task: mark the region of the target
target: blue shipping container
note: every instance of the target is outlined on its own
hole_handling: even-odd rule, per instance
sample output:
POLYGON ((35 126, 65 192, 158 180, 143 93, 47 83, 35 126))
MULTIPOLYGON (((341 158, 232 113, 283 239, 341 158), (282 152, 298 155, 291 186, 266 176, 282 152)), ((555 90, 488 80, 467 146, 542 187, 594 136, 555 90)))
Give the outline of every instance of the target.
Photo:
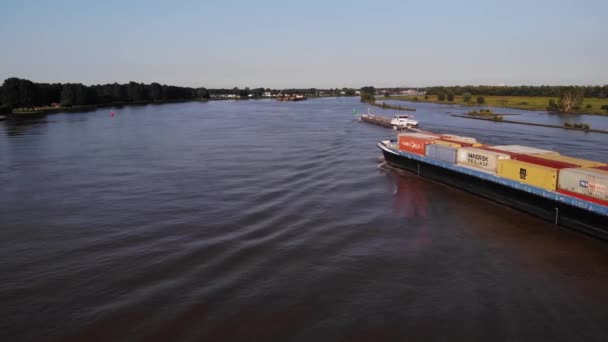
POLYGON ((441 145, 431 144, 427 144, 425 150, 425 155, 430 158, 436 160, 447 162, 454 164, 456 163, 456 158, 458 149, 453 147, 441 145))

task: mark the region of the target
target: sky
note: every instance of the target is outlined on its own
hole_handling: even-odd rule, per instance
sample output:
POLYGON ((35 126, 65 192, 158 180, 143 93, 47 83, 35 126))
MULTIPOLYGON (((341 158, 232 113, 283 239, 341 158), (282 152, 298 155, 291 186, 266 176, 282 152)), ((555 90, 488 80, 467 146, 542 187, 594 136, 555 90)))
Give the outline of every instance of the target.
POLYGON ((374 86, 378 87, 498 84, 515 85, 608 84, 608 1, 583 0, 439 1, 335 1, 329 0, 283 1, 127 0, 92 0, 68 1, 0 0, 0 79, 11 77, 26 78, 36 82, 74 82, 88 85, 130 81, 210 88, 255 87, 317 87, 322 88, 374 86))

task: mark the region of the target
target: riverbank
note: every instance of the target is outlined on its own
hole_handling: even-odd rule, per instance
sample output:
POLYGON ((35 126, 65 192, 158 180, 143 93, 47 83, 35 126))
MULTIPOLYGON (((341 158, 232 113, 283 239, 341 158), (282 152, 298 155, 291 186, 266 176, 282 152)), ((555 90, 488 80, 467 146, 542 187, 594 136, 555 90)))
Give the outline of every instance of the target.
POLYGON ((481 116, 459 115, 455 114, 451 114, 452 117, 454 117, 470 119, 487 121, 505 123, 516 124, 532 126, 536 126, 552 128, 558 128, 568 130, 574 130, 586 132, 600 133, 604 134, 608 134, 608 130, 595 129, 589 128, 590 129, 575 127, 571 127, 555 125, 547 124, 533 123, 517 121, 507 120, 502 119, 502 115, 500 119, 483 117, 481 116))
POLYGON ((187 100, 173 100, 151 101, 129 102, 117 102, 102 104, 65 107, 38 107, 31 110, 23 110, 19 109, 15 110, 10 114, 6 115, 7 118, 26 118, 43 116, 48 114, 52 114, 70 112, 82 112, 93 111, 100 108, 118 108, 126 106, 160 105, 161 104, 175 103, 192 102, 206 102, 209 100, 194 100, 191 99, 187 100))
MULTIPOLYGON (((409 95, 405 96, 393 96, 383 99, 390 100, 396 100, 414 102, 419 102, 445 104, 453 104, 470 107, 495 107, 539 111, 546 111, 550 99, 557 100, 557 98, 551 97, 511 96, 482 96, 486 102, 481 105, 476 102, 477 96, 472 96, 472 102, 467 102, 463 101, 462 96, 454 96, 454 101, 439 101, 436 95, 419 96, 414 96, 409 95)), ((601 109, 601 107, 608 104, 608 99, 589 98, 585 98, 581 109, 575 112, 578 114, 587 114, 608 116, 608 111, 601 109), (591 105, 591 109, 586 107, 591 105)))

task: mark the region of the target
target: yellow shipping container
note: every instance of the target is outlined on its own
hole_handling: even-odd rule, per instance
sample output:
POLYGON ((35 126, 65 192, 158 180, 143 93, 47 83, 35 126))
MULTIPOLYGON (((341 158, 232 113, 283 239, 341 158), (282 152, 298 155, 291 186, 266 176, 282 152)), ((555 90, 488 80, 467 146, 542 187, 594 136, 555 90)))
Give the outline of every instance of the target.
POLYGON ((550 160, 573 164, 582 167, 589 167, 602 166, 607 164, 590 160, 582 159, 571 157, 555 154, 535 154, 534 157, 550 160))
POLYGON ((472 143, 472 147, 480 147, 484 146, 484 144, 477 142, 476 143, 472 143))
POLYGON ((463 146, 462 145, 457 143, 445 141, 438 139, 434 140, 433 139, 433 143, 438 145, 447 146, 455 148, 459 148, 463 146))
POLYGON ((498 176, 545 189, 555 191, 557 187, 558 173, 558 169, 553 168, 511 159, 502 159, 498 161, 497 174, 498 176))

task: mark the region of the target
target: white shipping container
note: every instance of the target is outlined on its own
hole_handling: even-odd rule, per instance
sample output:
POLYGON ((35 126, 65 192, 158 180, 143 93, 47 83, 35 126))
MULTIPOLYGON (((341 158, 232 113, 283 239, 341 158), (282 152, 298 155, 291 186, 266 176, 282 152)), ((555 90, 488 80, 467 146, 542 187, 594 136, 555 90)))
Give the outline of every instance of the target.
POLYGON ((428 144, 425 148, 425 155, 430 158, 436 160, 448 162, 454 164, 456 163, 457 148, 448 146, 432 144, 428 144))
POLYGON ((512 153, 527 154, 559 154, 558 152, 547 150, 530 147, 526 146, 516 145, 499 145, 497 146, 491 146, 491 148, 512 153))
POLYGON ((608 201, 608 171, 604 171, 590 168, 568 168, 566 169, 560 169, 558 177, 558 188, 564 190, 577 193, 584 195, 589 196, 603 200, 608 201))
POLYGON ((461 136, 449 134, 444 134, 440 137, 450 140, 452 140, 470 143, 472 144, 477 142, 476 138, 461 136))
POLYGON ((398 136, 407 136, 424 139, 439 139, 439 136, 427 134, 419 133, 399 133, 398 136))
POLYGON ((457 155, 457 163, 472 166, 496 173, 499 159, 510 159, 510 156, 502 153, 475 148, 469 147, 459 148, 457 155))

